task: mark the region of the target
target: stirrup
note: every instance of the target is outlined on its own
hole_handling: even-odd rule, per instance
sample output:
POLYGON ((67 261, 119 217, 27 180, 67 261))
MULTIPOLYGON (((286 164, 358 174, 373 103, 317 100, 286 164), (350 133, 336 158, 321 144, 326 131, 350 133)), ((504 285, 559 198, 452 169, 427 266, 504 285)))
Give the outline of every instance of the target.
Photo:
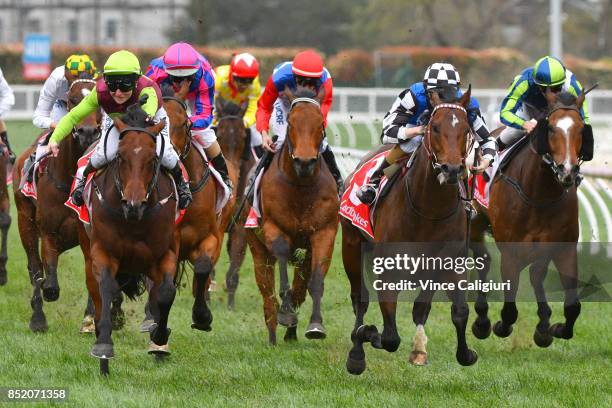
POLYGON ((87 181, 83 182, 81 179, 75 187, 75 188, 71 195, 72 201, 75 205, 81 207, 84 203, 84 190, 86 182, 87 181))
POLYGON ((375 184, 369 183, 362 186, 356 193, 357 198, 364 204, 370 206, 376 199, 378 194, 377 189, 375 184))

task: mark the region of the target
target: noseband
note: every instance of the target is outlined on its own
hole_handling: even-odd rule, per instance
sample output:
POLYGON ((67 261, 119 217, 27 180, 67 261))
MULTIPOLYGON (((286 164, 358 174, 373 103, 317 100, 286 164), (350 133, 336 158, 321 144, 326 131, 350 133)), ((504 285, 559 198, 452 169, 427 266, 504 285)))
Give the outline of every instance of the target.
MULTIPOLYGON (((457 104, 443 103, 437 105, 434 107, 429 120, 426 131, 426 139, 424 145, 425 150, 427 153, 433 168, 436 172, 440 171, 442 166, 439 162, 437 157, 431 146, 431 129, 433 122, 434 115, 438 110, 443 108, 459 110, 463 112, 467 115, 467 110, 462 106, 457 104)), ((467 143, 466 156, 471 150, 474 144, 475 138, 471 129, 471 126, 468 125, 469 130, 467 143)), ((465 164, 466 157, 462 157, 462 163, 465 164)))
MULTIPOLYGON (((302 102, 307 103, 313 104, 320 110, 321 106, 319 102, 315 99, 307 97, 297 97, 291 101, 291 104, 289 112, 287 115, 288 118, 290 112, 292 111, 295 105, 302 102)), ((293 147, 289 133, 290 125, 287 119, 287 128, 286 141, 288 149, 289 154, 292 160, 296 159, 293 153, 293 147)), ((322 125, 321 134, 322 132, 322 137, 317 150, 317 158, 320 154, 321 146, 325 137, 325 130, 322 125)))

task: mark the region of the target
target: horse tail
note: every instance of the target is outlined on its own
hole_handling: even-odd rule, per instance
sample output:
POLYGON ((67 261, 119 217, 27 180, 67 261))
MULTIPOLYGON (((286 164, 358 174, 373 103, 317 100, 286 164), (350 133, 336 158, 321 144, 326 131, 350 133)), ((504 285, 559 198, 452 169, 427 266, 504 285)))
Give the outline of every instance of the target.
POLYGON ((134 300, 145 292, 146 287, 145 282, 145 275, 143 274, 117 273, 116 280, 121 290, 130 300, 134 300))

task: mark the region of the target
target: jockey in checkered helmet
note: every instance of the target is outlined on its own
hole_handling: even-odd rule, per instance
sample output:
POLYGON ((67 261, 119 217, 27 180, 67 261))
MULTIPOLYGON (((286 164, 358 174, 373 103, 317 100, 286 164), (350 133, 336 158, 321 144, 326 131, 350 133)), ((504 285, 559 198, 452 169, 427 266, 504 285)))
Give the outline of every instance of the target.
MULTIPOLYGON (((383 143, 395 145, 376 170, 367 184, 363 185, 357 193, 357 197, 366 205, 371 205, 376 200, 378 187, 386 168, 404 156, 412 154, 421 143, 422 135, 429 120, 430 109, 432 111, 431 97, 433 93, 439 94, 441 100, 453 103, 462 95, 460 88, 460 75, 451 63, 435 62, 427 68, 422 82, 417 82, 400 93, 383 119, 383 131, 381 137, 383 143)), ((482 171, 488 167, 493 160, 497 149, 495 140, 491 136, 484 120, 480 112, 478 102, 472 97, 467 111, 469 123, 480 145, 483 155, 481 163, 471 170, 478 172, 482 171)))

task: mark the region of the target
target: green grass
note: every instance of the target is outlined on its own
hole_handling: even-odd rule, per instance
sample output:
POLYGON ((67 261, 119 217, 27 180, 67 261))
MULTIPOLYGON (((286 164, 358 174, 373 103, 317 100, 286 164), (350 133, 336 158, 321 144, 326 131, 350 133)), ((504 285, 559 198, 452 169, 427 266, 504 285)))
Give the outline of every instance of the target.
MULTIPOLYGON (((61 295, 57 302, 44 304, 50 328, 46 334, 33 334, 28 330, 30 287, 25 258, 18 238, 15 209, 9 239, 9 285, 0 288, 0 387, 66 387, 69 391, 68 402, 57 405, 81 407, 95 406, 150 407, 201 406, 432 406, 602 407, 612 405, 612 346, 609 334, 612 322, 612 304, 584 303, 572 341, 556 340, 549 349, 538 349, 531 339, 537 320, 534 303, 519 304, 520 315, 512 336, 506 339, 490 338, 481 342, 468 333, 468 342, 479 354, 479 360, 473 367, 462 367, 455 361, 455 331, 450 319, 450 304, 434 304, 427 327, 430 366, 413 368, 407 361, 414 333, 409 304, 399 304, 398 325, 403 341, 396 354, 366 347, 368 368, 361 377, 350 376, 343 367, 350 347, 350 331, 354 321, 348 294, 349 288, 341 263, 340 236, 336 243, 334 259, 326 280, 323 313, 329 337, 322 341, 309 341, 302 336, 312 307, 309 299, 301 309, 297 343, 282 343, 283 329, 279 330, 279 346, 268 347, 261 300, 254 280, 251 257, 247 256, 241 275, 235 312, 226 311, 224 292, 212 293, 213 331, 208 334, 190 329, 192 299, 189 285, 178 294, 170 316, 172 357, 160 363, 146 354, 148 337, 137 330, 142 317, 143 301, 124 303, 128 319, 126 328, 113 334, 116 358, 111 361, 111 376, 106 380, 98 375, 98 361, 88 355, 94 338, 77 333, 86 299, 82 255, 76 249, 61 256, 59 272, 61 295)), ((22 137, 18 137, 17 124, 10 123, 9 128, 11 139, 18 150, 29 144, 35 132, 25 135, 28 125, 20 124, 22 137)), ((372 304, 366 320, 382 329, 380 313, 376 304, 372 304)), ((229 262, 225 253, 217 265, 217 282, 222 282, 229 262)), ((563 305, 553 304, 553 322, 561 320, 563 305)), ((501 304, 492 304, 490 315, 493 321, 498 320, 501 304)), ((471 309, 469 325, 476 315, 471 309)))

